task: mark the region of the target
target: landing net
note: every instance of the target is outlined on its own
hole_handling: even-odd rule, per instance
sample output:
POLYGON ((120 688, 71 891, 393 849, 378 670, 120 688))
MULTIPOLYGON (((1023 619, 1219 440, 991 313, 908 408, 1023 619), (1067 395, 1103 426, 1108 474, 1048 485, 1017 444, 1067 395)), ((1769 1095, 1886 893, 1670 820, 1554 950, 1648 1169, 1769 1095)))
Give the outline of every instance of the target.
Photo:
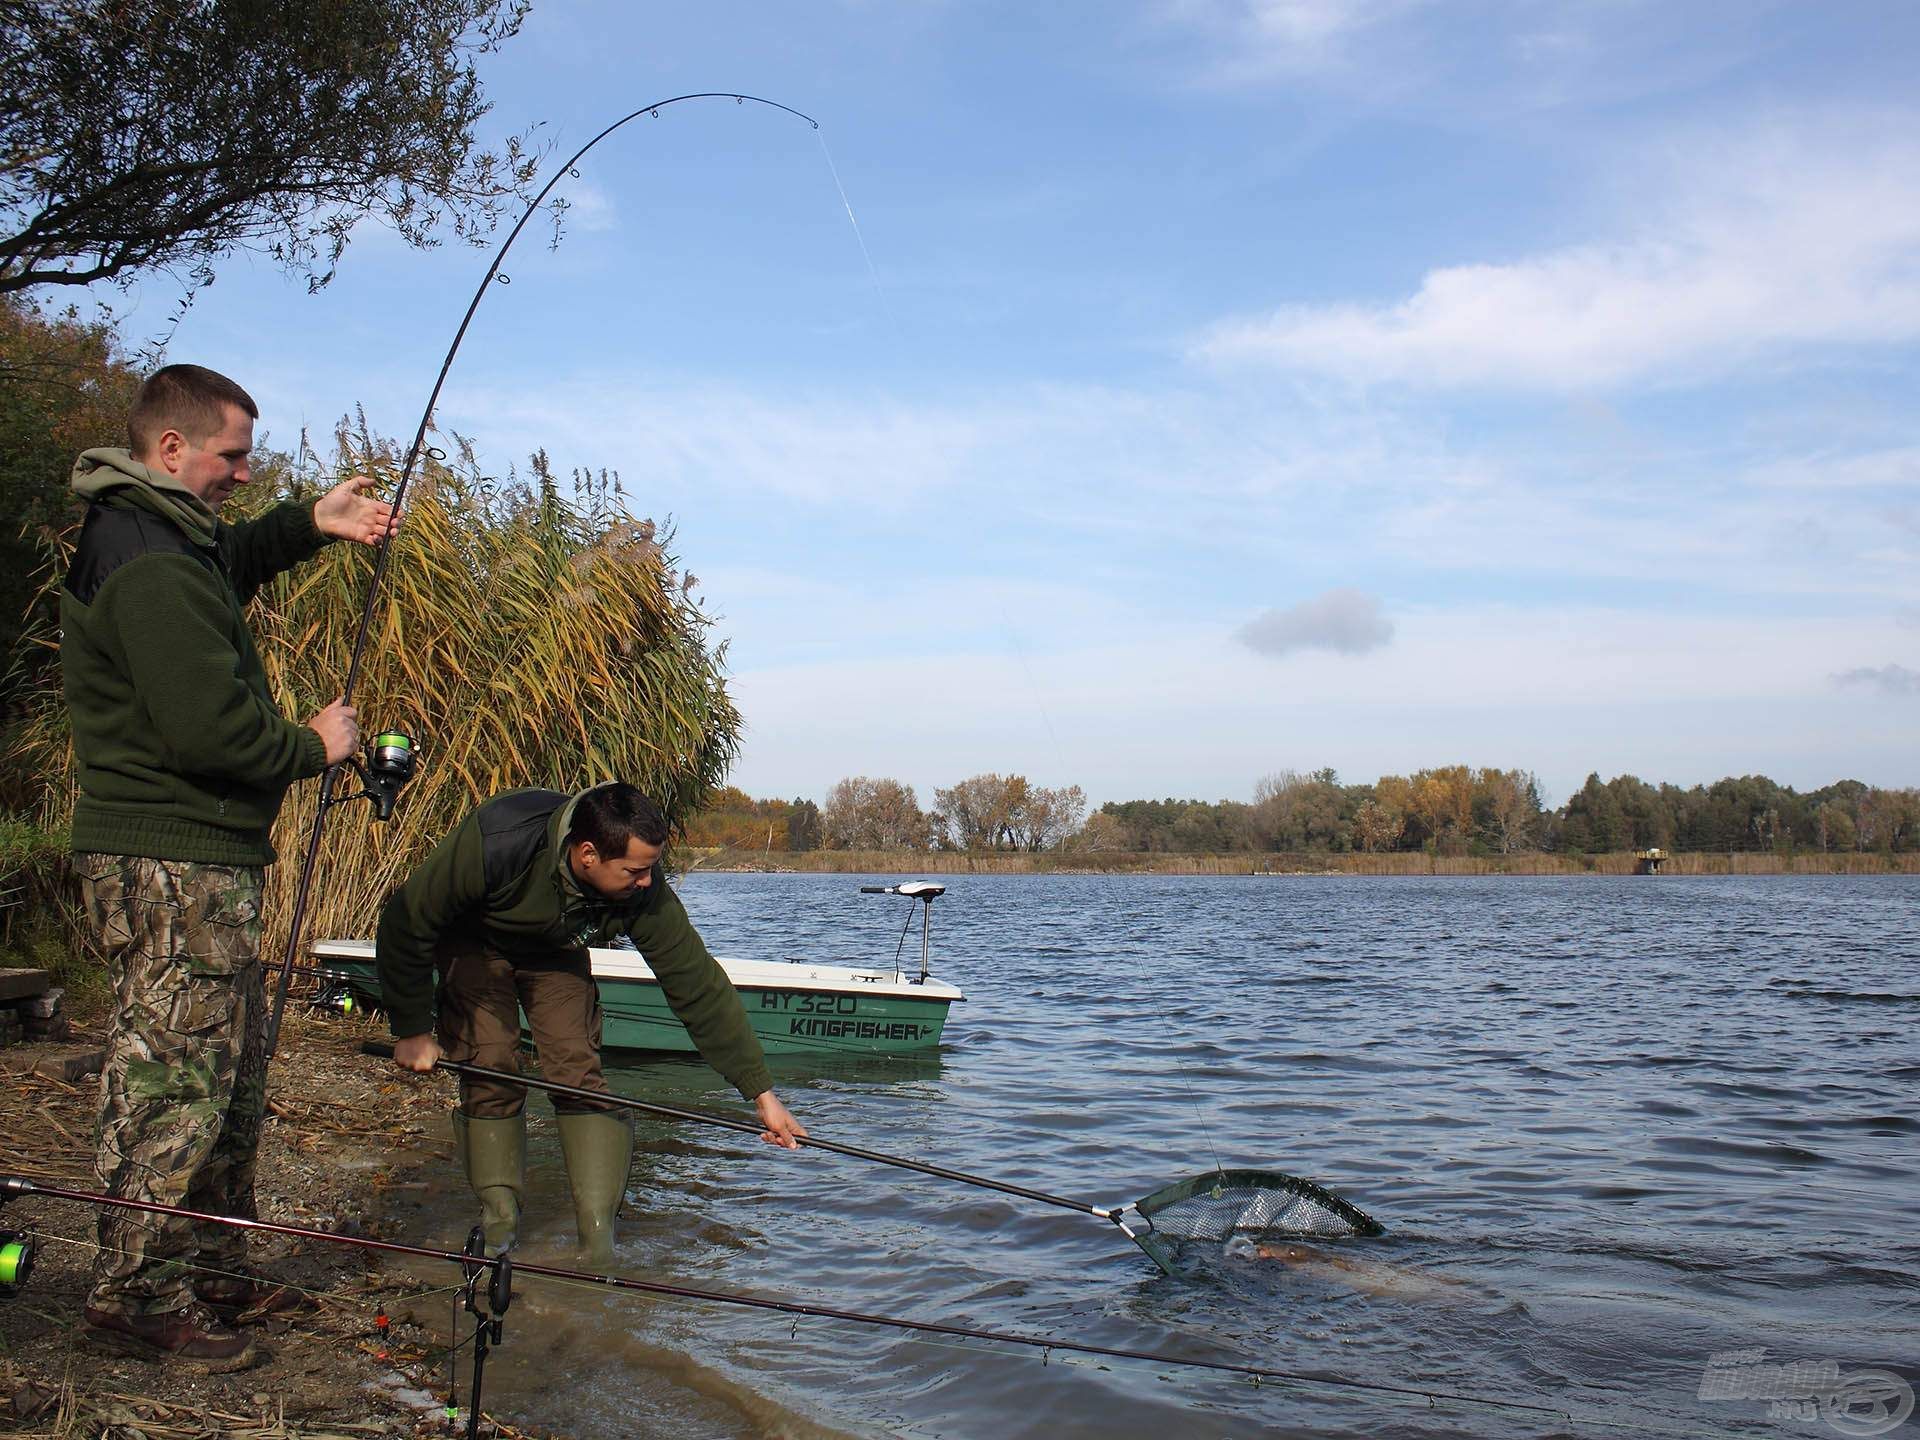
POLYGON ((1251 1170, 1216 1170, 1168 1185, 1139 1201, 1133 1208, 1149 1222, 1149 1230, 1134 1237, 1161 1268, 1170 1270, 1174 1242, 1193 1241, 1219 1243, 1242 1237, 1255 1241, 1301 1237, 1327 1239, 1370 1237, 1384 1234, 1384 1227, 1350 1203, 1313 1182, 1279 1172, 1251 1170))

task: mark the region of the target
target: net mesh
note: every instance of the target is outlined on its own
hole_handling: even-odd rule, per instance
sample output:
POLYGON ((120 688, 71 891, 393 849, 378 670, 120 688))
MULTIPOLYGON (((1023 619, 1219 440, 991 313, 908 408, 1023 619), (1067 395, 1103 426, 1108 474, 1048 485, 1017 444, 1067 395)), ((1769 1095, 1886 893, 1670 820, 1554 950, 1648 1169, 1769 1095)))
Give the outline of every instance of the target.
POLYGON ((1385 1229, 1361 1210, 1313 1182, 1278 1172, 1250 1170, 1217 1170, 1169 1185, 1140 1200, 1133 1208, 1149 1222, 1150 1229, 1134 1238, 1161 1267, 1169 1270, 1176 1241, 1224 1242, 1240 1236, 1256 1241, 1289 1236, 1328 1239, 1379 1236, 1385 1229))

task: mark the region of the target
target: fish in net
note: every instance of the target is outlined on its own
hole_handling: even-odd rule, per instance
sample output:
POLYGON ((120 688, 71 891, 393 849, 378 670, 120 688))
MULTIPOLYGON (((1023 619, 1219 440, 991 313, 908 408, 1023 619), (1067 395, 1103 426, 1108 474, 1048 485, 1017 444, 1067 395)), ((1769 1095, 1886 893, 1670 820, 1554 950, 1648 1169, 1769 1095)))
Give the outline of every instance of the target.
POLYGON ((1279 1172, 1223 1168, 1171 1184, 1141 1199, 1132 1207, 1148 1224, 1140 1233, 1126 1227, 1135 1240, 1162 1269, 1171 1273, 1173 1256, 1180 1242, 1224 1243, 1240 1237, 1256 1242, 1284 1238, 1342 1239, 1384 1235, 1384 1227, 1350 1203, 1313 1182, 1279 1172))

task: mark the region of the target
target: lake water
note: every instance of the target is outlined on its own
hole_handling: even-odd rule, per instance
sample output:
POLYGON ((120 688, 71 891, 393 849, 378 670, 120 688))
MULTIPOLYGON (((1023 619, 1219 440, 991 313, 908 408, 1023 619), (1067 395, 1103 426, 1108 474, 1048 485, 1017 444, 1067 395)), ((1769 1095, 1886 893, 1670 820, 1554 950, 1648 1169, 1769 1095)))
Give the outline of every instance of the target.
MULTIPOLYGON (((1150 1362, 1094 1360, 685 1302, 523 1285, 487 1374, 492 1408, 587 1440, 642 1435, 1154 1436, 1866 1435, 1920 1372, 1920 878, 1245 878, 953 876, 934 912, 935 972, 966 990, 935 1058, 774 1064, 778 1090, 816 1134, 1109 1206, 1223 1163, 1316 1178, 1384 1222, 1386 1238, 1344 1246, 1385 1294, 1328 1265, 1282 1265, 1193 1246, 1167 1277, 1105 1221, 821 1152, 787 1153, 717 1130, 643 1120, 619 1267, 642 1278, 1570 1411, 1574 1422, 1461 1401, 1428 1402, 1328 1384, 1262 1384, 1150 1362), (1778 1363, 1807 1403, 1751 1398, 1778 1363), (1843 1403, 1822 1419, 1816 1394, 1840 1385, 1843 1403)), ((680 893, 716 953, 870 963, 891 960, 907 902, 857 894, 860 876, 692 875, 680 893)), ((565 1262, 572 1221, 545 1101, 536 1100, 527 1257, 565 1262)), ((717 1109, 741 1103, 704 1065, 668 1061, 619 1070, 613 1083, 638 1097, 717 1109)), ((452 1185, 436 1191, 420 1230, 438 1242, 464 1235, 469 1199, 452 1185)))

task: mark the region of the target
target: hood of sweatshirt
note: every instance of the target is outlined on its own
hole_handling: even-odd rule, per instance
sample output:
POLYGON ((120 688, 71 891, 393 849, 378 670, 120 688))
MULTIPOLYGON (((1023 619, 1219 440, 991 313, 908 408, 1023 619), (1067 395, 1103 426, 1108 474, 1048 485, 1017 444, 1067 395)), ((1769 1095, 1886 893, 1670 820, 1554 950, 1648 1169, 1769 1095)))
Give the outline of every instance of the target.
POLYGON ((218 521, 212 509, 202 499, 173 478, 134 459, 124 448, 96 448, 83 452, 74 465, 69 484, 74 492, 90 502, 118 494, 172 521, 198 546, 213 547, 218 521))

